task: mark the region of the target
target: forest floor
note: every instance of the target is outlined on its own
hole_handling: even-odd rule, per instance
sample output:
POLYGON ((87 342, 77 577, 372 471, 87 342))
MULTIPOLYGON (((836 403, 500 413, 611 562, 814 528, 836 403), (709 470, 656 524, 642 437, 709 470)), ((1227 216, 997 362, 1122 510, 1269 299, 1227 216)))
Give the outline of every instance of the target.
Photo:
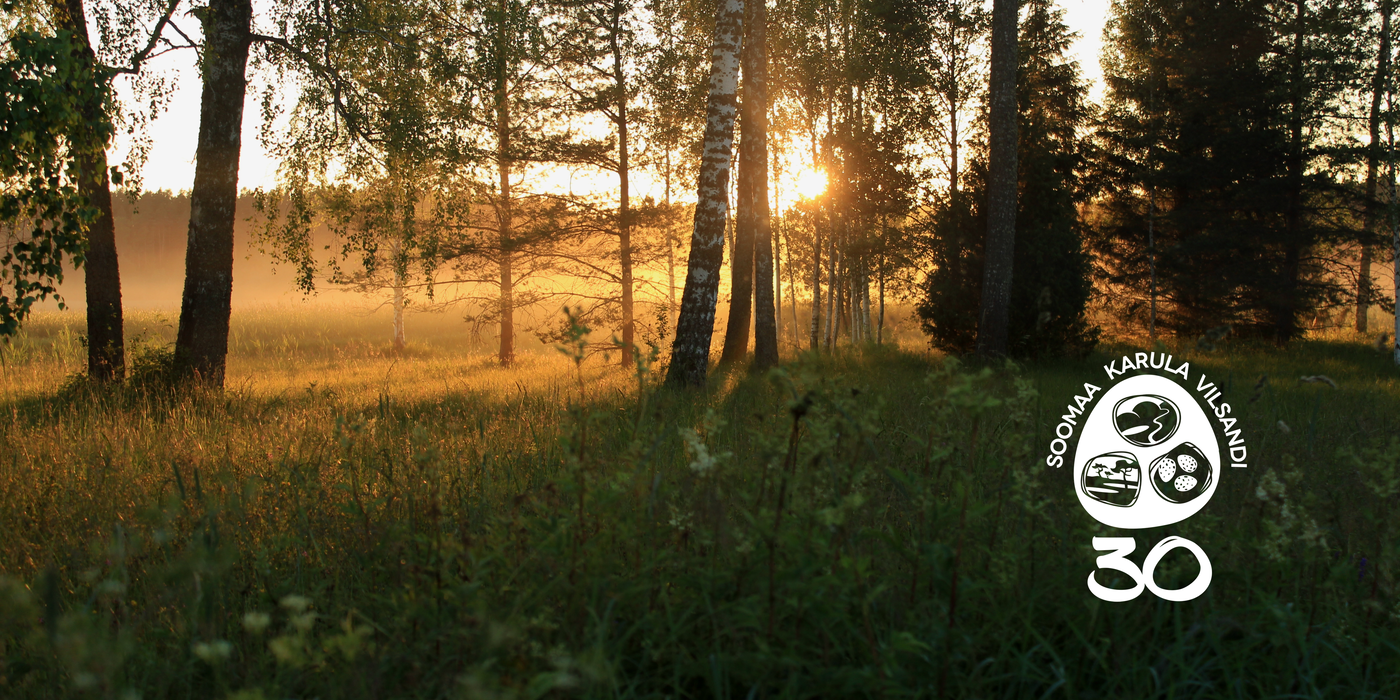
MULTIPOLYGON (((1343 335, 1299 341, 1286 350, 1227 341, 1208 353, 1188 341, 1161 346, 1219 384, 1249 447, 1248 469, 1225 470, 1212 500, 1192 519, 1157 529, 1118 532, 1094 523, 1078 503, 1068 470, 1045 467, 1051 436, 1066 405, 1114 359, 1143 350, 1129 342, 1106 343, 1090 357, 979 371, 912 347, 843 348, 832 356, 802 355, 766 375, 719 371, 704 392, 674 392, 600 354, 535 347, 501 370, 484 341, 465 339, 459 324, 411 327, 408 351, 389 351, 385 318, 268 310, 235 314, 227 392, 172 394, 151 377, 174 317, 135 313, 128 323, 137 380, 100 393, 68 378, 81 369, 83 349, 70 317, 43 315, 0 356, 0 564, 0 696, 152 698, 621 697, 1400 698, 1400 372, 1364 339, 1343 335), (1101 603, 1085 586, 1096 559, 1094 536, 1135 536, 1137 567, 1154 544, 1173 534, 1197 543, 1214 567, 1208 592, 1189 603, 1167 603, 1148 590, 1129 603, 1101 603)), ((1200 571, 1187 550, 1174 549, 1154 568, 1155 587, 1180 589, 1200 571)), ((1123 588, 1126 580, 1101 571, 1097 580, 1123 588)))

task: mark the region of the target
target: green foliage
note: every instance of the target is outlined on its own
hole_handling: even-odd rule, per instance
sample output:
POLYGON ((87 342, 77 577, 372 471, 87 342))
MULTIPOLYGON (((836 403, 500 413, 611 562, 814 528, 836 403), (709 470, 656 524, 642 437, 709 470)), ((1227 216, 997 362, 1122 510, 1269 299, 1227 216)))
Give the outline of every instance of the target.
MULTIPOLYGON (((1096 344, 1099 331, 1088 323, 1084 312, 1092 291, 1090 259, 1083 246, 1084 231, 1077 212, 1085 196, 1081 183, 1086 148, 1076 131, 1089 120, 1086 90, 1075 65, 1064 60, 1070 38, 1061 11, 1043 2, 1032 2, 1021 24, 1018 81, 1019 192, 1009 321, 1008 352, 1014 357, 1083 356, 1096 344)), ((958 198, 940 200, 929 226, 931 272, 924 283, 918 312, 935 348, 962 355, 975 348, 983 273, 982 252, 986 229, 986 161, 980 152, 967 171, 958 198)))
MULTIPOLYGON (((1221 383, 1250 440, 1251 468, 1227 474, 1207 510, 1178 527, 1135 534, 1142 540, 1184 534, 1208 552, 1217 572, 1209 595, 1186 604, 1096 602, 1084 588, 1100 529, 1081 511, 1065 473, 1047 469, 1040 459, 1059 405, 1084 381, 1085 365, 968 370, 957 364, 881 349, 818 357, 699 396, 658 389, 640 362, 637 395, 595 389, 609 380, 586 365, 586 331, 574 324, 565 371, 546 384, 505 381, 499 391, 436 392, 421 399, 343 397, 329 389, 188 395, 151 402, 136 391, 4 406, 16 419, 0 427, 0 527, 16 536, 0 540, 0 686, 8 697, 283 697, 604 696, 949 697, 1388 697, 1400 692, 1393 669, 1400 628, 1395 512, 1400 396, 1382 358, 1314 342, 1291 356, 1248 349, 1192 359, 1221 383), (1338 387, 1281 379, 1321 372, 1338 387)), ((1195 575, 1189 562, 1167 558, 1157 572, 1161 586, 1177 587, 1195 575)))
MULTIPOLYGON (((86 228, 98 214, 79 190, 78 159, 105 148, 113 130, 105 114, 94 118, 86 109, 86 105, 108 101, 109 87, 104 76, 98 75, 81 55, 82 43, 65 30, 54 35, 22 30, 9 35, 5 59, 0 66, 0 224, 4 237, 0 255, 0 336, 13 336, 35 303, 56 295, 65 261, 81 267, 86 250, 86 228)), ((112 170, 113 180, 120 185, 120 171, 112 170)))
POLYGON ((1217 2, 1143 0, 1116 5, 1106 34, 1104 112, 1097 128, 1093 182, 1102 199, 1095 205, 1093 246, 1112 311, 1145 326, 1155 260, 1158 324, 1186 336, 1229 322, 1246 335, 1267 335, 1282 343, 1301 334, 1301 319, 1319 308, 1348 301, 1349 262, 1334 255, 1336 246, 1355 237, 1356 222, 1336 213, 1345 206, 1340 187, 1349 158, 1328 138, 1363 77, 1363 4, 1325 0, 1279 3, 1256 0, 1217 2))

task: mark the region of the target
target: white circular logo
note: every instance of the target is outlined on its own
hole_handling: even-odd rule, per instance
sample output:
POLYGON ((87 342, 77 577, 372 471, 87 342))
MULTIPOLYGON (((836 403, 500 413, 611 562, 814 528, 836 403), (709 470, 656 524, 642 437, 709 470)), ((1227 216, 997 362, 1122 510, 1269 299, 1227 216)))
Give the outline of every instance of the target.
POLYGON ((1109 389, 1087 416, 1074 455, 1074 476, 1079 502, 1094 519, 1108 526, 1126 529, 1144 529, 1172 524, 1193 516, 1208 502, 1218 484, 1221 468, 1220 448, 1208 415, 1185 389, 1166 377, 1146 374, 1126 378, 1109 389))

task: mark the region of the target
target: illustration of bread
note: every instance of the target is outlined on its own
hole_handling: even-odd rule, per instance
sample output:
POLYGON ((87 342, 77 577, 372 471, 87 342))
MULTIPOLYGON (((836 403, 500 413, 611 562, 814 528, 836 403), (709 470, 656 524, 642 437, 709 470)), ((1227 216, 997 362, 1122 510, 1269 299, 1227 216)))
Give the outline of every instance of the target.
POLYGON ((1130 506, 1136 501, 1139 493, 1141 467, 1135 456, 1127 452, 1111 452, 1091 459, 1086 465, 1080 486, 1084 494, 1093 499, 1106 504, 1125 507, 1130 506))
POLYGON ((1187 503, 1204 494, 1211 484, 1213 471, 1209 460, 1196 446, 1189 442, 1184 442, 1150 463, 1149 478, 1156 492, 1167 501, 1174 503, 1187 503))

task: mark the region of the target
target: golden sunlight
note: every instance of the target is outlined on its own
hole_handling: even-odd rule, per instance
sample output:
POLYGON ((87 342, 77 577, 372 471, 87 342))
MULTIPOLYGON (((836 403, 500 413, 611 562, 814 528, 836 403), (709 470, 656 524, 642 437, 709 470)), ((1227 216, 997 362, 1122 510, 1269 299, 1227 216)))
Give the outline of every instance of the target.
POLYGON ((820 195, 825 191, 827 183, 827 177, 824 171, 804 164, 796 172, 788 184, 794 189, 793 194, 799 199, 810 199, 820 195))

